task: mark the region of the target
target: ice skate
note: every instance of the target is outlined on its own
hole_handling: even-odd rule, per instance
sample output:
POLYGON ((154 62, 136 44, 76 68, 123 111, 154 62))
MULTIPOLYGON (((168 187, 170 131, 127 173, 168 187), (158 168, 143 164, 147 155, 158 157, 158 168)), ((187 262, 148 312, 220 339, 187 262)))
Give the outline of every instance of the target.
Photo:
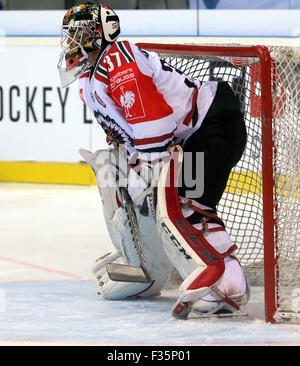
POLYGON ((188 302, 178 301, 175 305, 172 312, 173 317, 179 319, 188 320, 186 319, 207 318, 234 318, 247 317, 248 315, 246 306, 248 302, 249 298, 248 292, 245 295, 238 299, 231 299, 227 298, 226 301, 221 299, 214 301, 209 301, 201 299, 197 300, 193 302, 192 301, 188 302))
POLYGON ((228 258, 225 261, 225 270, 223 275, 219 282, 212 286, 204 296, 200 289, 190 290, 186 289, 186 283, 191 281, 194 276, 193 273, 183 282, 179 290, 180 291, 180 295, 172 310, 172 314, 175 318, 182 319, 220 317, 228 317, 232 318, 239 317, 247 317, 247 310, 246 306, 250 298, 250 288, 248 282, 241 269, 237 260, 228 258))

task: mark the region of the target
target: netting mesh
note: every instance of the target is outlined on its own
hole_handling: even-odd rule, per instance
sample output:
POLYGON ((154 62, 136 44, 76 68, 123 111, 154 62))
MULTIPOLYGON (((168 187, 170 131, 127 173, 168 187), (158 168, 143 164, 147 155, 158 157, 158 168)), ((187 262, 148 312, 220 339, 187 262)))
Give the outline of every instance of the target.
MULTIPOLYGON (((258 58, 234 57, 234 51, 231 57, 221 57, 209 56, 209 48, 206 56, 187 56, 167 54, 160 54, 165 61, 188 75, 199 79, 203 82, 211 80, 223 80, 229 82, 233 90, 240 100, 246 123, 248 136, 246 148, 242 158, 232 172, 225 191, 218 207, 218 214, 222 217, 233 240, 239 247, 237 255, 252 284, 263 285, 264 271, 264 238, 263 215, 262 172, 262 141, 261 66, 258 58)), ((280 47, 270 47, 272 59, 273 123, 273 140, 274 144, 273 169, 275 182, 274 195, 274 213, 276 221, 275 229, 275 248, 278 270, 276 291, 277 311, 275 317, 278 320, 286 319, 300 315, 300 164, 300 126, 299 117, 300 95, 300 50, 280 47)))

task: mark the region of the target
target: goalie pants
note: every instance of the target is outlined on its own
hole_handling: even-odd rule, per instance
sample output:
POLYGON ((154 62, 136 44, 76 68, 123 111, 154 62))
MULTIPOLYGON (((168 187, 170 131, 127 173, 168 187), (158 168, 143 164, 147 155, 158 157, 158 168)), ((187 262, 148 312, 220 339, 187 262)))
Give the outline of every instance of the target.
MULTIPOLYGON (((245 148, 246 142, 246 128, 242 112, 240 110, 240 104, 229 85, 225 82, 219 82, 216 95, 208 112, 200 127, 186 142, 183 147, 184 152, 191 152, 192 160, 192 169, 193 179, 196 179, 196 165, 197 161, 196 156, 196 152, 204 152, 204 190, 201 197, 193 197, 197 202, 211 208, 216 212, 216 207, 226 187, 227 182, 231 169, 237 164, 241 157, 245 148)), ((182 188, 179 188, 179 195, 185 197, 187 191, 193 189, 190 187, 186 187, 183 180, 182 188)), ((183 173, 185 164, 183 159, 183 173)))

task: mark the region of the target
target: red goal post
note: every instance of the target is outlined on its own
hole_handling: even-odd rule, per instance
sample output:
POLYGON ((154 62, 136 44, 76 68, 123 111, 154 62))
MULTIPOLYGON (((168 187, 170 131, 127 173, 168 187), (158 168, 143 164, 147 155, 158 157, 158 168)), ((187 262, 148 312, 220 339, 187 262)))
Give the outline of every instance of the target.
MULTIPOLYGON (((267 322, 288 321, 297 319, 297 313, 288 302, 294 290, 289 288, 286 280, 289 264, 293 259, 290 254, 290 248, 285 249, 284 228, 279 227, 281 222, 283 196, 290 195, 289 186, 284 186, 288 176, 295 175, 292 185, 293 195, 292 211, 295 211, 294 205, 300 204, 299 180, 299 167, 294 169, 293 174, 288 174, 282 169, 284 157, 283 149, 284 137, 280 136, 280 127, 286 129, 286 125, 292 124, 292 135, 299 132, 298 120, 295 115, 300 104, 294 97, 300 80, 293 80, 293 92, 290 87, 290 78, 284 69, 291 62, 292 67, 298 67, 297 61, 291 61, 287 49, 276 50, 261 46, 217 45, 180 45, 145 43, 138 43, 139 47, 147 51, 154 51, 174 67, 191 76, 199 78, 203 82, 210 80, 227 80, 241 100, 249 135, 252 139, 252 144, 257 144, 257 152, 255 156, 250 140, 246 149, 239 169, 233 172, 227 186, 226 194, 218 209, 231 235, 241 248, 238 253, 241 263, 252 276, 257 269, 264 278, 265 318, 267 322), (295 103, 296 111, 289 112, 286 103, 295 103)), ((295 232, 291 235, 299 241, 299 223, 295 222, 295 232)), ((297 247, 294 251, 297 263, 292 267, 299 270, 299 255, 297 247)), ((297 150, 292 158, 297 161, 297 150)), ((293 283, 292 287, 297 288, 297 283, 293 283)))

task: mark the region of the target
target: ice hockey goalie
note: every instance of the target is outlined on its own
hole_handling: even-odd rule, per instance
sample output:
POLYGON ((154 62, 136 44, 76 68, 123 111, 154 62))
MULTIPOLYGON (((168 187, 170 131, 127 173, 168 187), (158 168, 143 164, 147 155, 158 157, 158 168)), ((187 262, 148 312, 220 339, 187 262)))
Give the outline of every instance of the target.
POLYGON ((247 281, 235 255, 236 247, 229 237, 224 223, 217 213, 217 206, 224 191, 231 170, 241 158, 246 142, 246 129, 238 100, 227 83, 212 81, 201 84, 199 80, 190 78, 160 59, 156 53, 146 51, 127 41, 117 41, 120 31, 119 17, 113 10, 103 5, 87 3, 73 7, 64 16, 62 28, 63 38, 61 43, 63 50, 58 67, 63 88, 79 78, 79 95, 107 135, 108 149, 92 153, 81 149, 82 155, 95 172, 107 225, 115 250, 101 257, 96 263, 94 269, 102 294, 106 299, 113 300, 158 295, 164 287, 173 265, 182 277, 178 299, 172 311, 173 316, 184 319, 194 316, 235 316, 243 313, 250 294, 247 281))

